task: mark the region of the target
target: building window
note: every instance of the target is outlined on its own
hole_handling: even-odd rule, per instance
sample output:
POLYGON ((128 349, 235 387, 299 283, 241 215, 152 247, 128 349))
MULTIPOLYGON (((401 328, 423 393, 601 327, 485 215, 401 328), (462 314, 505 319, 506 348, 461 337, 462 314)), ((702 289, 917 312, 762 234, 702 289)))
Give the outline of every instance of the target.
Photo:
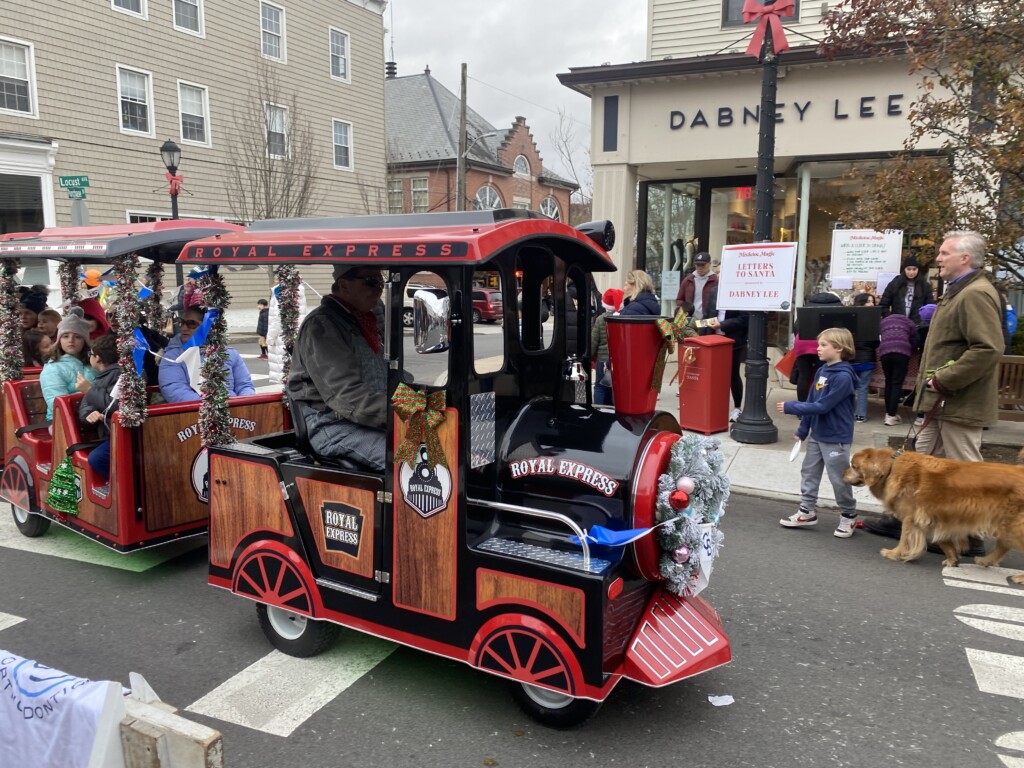
POLYGON ((146 0, 112 0, 111 4, 113 9, 134 15, 140 16, 142 18, 147 18, 147 13, 146 0))
POLYGON ((333 120, 333 137, 334 167, 341 169, 352 170, 353 166, 352 157, 352 124, 341 120, 333 120))
POLYGON ((388 179, 387 188, 388 212, 392 214, 399 214, 404 213, 404 191, 402 179, 388 179))
POLYGON ((556 199, 551 196, 547 196, 541 203, 540 208, 540 212, 545 216, 556 221, 560 221, 561 219, 559 207, 556 199))
POLYGON ((118 65, 118 93, 120 109, 120 125, 121 132, 153 136, 153 127, 151 117, 152 91, 151 75, 147 72, 125 68, 118 65))
POLYGON ((283 61, 285 57, 285 9, 267 2, 261 2, 260 6, 261 18, 262 52, 266 57, 283 61))
POLYGON ((268 157, 282 159, 288 156, 288 145, 287 128, 288 116, 286 107, 270 104, 265 104, 265 114, 266 142, 268 157))
MULTIPOLYGON (((745 0, 723 0, 722 23, 722 27, 727 27, 740 26, 744 24, 742 11, 745 0)), ((789 22, 799 20, 800 4, 800 0, 794 0, 794 11, 793 15, 781 17, 782 21, 789 22)))
POLYGON ((203 15, 202 0, 173 0, 174 27, 179 30, 198 35, 203 35, 203 15))
POLYGON ((31 44, 0 38, 0 112, 8 112, 22 115, 35 116, 34 54, 31 44))
POLYGON ((475 197, 474 208, 477 210, 486 210, 497 209, 503 207, 500 196, 496 189, 486 184, 478 190, 475 197))
POLYGON ((208 97, 206 87, 180 81, 178 85, 179 93, 179 113, 182 141, 187 143, 200 144, 206 146, 210 146, 210 139, 208 127, 208 97))
POLYGON ((329 32, 330 64, 331 77, 348 82, 350 81, 349 59, 349 35, 332 27, 329 32))
POLYGON ((530 176, 530 166, 528 161, 523 155, 519 155, 514 159, 513 170, 514 174, 524 176, 530 176))
POLYGON ((424 213, 429 211, 429 202, 428 177, 419 177, 411 179, 412 213, 424 213))
POLYGON ((512 203, 512 208, 520 210, 530 210, 530 201, 522 198, 514 197, 512 203))

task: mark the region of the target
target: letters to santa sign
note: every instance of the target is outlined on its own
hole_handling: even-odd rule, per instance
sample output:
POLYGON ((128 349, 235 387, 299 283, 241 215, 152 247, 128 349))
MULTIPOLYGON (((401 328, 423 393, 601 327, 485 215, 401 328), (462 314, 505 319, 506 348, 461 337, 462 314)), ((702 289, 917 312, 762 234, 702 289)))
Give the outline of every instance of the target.
POLYGON ((721 310, 770 311, 782 312, 790 309, 792 301, 797 243, 759 243, 749 244, 727 245, 723 247, 719 280, 717 307, 721 310))

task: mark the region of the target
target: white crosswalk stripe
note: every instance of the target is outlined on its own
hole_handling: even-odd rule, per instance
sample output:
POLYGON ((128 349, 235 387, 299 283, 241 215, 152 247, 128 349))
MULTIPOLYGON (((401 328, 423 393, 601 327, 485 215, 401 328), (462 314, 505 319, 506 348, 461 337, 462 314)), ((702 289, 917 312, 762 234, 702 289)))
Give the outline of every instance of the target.
POLYGON ((983 604, 961 606, 954 610, 954 616, 963 623, 984 632, 1011 640, 1024 640, 1024 609, 1014 607, 983 604))
POLYGON ((310 717, 370 671, 398 647, 394 644, 359 633, 347 634, 328 652, 312 658, 297 658, 274 651, 232 677, 191 705, 185 710, 286 738, 310 717))
POLYGON ((1024 597, 1024 587, 1010 585, 1008 579, 1012 576, 1022 574, 1021 570, 997 567, 985 567, 972 564, 964 564, 958 567, 944 567, 942 573, 945 585, 960 588, 966 588, 995 593, 1024 597))
POLYGON ((983 692, 1006 696, 1020 699, 1024 697, 1024 657, 997 653, 966 647, 966 652, 979 689, 983 692))
POLYGON ((9 614, 0 612, 0 631, 16 625, 25 620, 24 618, 9 614))

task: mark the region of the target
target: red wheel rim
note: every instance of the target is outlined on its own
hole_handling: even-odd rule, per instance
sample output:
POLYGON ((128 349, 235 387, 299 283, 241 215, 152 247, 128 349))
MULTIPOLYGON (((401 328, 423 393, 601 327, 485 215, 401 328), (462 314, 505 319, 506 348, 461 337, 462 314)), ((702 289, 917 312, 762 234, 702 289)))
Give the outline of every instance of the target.
POLYGON ((264 603, 307 614, 311 614, 311 604, 310 595, 305 583, 298 571, 286 558, 276 552, 255 552, 244 560, 236 571, 233 590, 239 594, 250 596, 264 603))
POLYGON ((8 501, 18 508, 25 510, 30 509, 28 481, 22 469, 16 464, 11 464, 6 469, 0 482, 0 494, 8 501))
POLYGON ((490 636, 480 652, 477 666, 511 677, 521 682, 553 689, 572 695, 574 688, 566 661, 556 647, 548 640, 532 631, 520 628, 504 628, 490 636))

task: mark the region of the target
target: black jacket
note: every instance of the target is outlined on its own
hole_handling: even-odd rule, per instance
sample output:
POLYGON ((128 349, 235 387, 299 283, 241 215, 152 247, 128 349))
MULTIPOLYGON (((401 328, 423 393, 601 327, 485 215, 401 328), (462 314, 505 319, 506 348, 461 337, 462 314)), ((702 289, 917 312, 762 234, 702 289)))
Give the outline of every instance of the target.
MULTIPOLYGON (((720 328, 724 335, 734 341, 734 347, 742 347, 747 346, 749 325, 749 312, 733 310, 726 310, 720 328)), ((717 318, 718 312, 717 306, 718 286, 716 285, 711 295, 708 305, 704 312, 704 319, 717 318)), ((712 329, 704 329, 701 335, 712 335, 717 332, 712 329)))
POLYGON ((120 375, 120 369, 118 365, 112 365, 96 375, 91 387, 82 398, 79 409, 79 418, 84 424, 89 414, 95 411, 103 412, 104 420, 96 424, 99 438, 107 438, 109 434, 109 420, 112 414, 119 409, 118 402, 112 399, 110 394, 120 375))
MULTIPOLYGON (((893 312, 906 315, 906 297, 909 280, 902 273, 887 285, 880 302, 883 316, 893 312)), ((930 284, 926 278, 920 276, 914 280, 914 294, 912 298, 909 317, 916 323, 920 322, 919 312, 921 307, 935 302, 930 284)))
POLYGON ((269 314, 269 308, 265 307, 259 311, 256 329, 257 336, 266 337, 268 332, 269 314))
POLYGON ((642 291, 636 297, 625 304, 620 313, 622 315, 648 315, 659 316, 661 313, 661 305, 657 298, 653 294, 648 291, 642 291))

